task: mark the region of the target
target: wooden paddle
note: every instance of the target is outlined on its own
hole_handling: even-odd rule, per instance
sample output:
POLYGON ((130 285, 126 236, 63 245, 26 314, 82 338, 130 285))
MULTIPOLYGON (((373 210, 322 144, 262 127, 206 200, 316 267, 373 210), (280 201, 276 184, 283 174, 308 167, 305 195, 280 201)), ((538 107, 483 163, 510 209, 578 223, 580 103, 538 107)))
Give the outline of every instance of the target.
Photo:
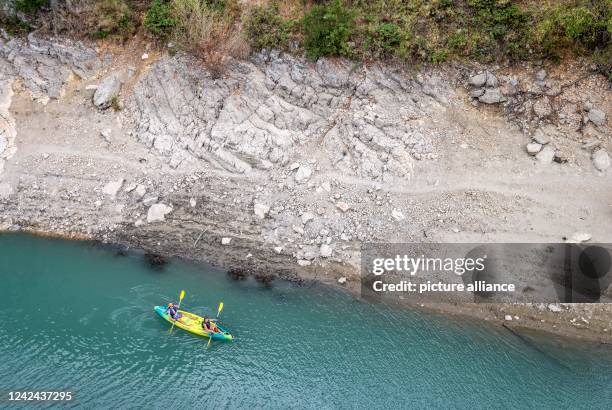
MULTIPOLYGON (((223 309, 224 305, 223 302, 220 302, 218 309, 217 318, 217 320, 220 314, 223 309)), ((207 344, 207 348, 209 347, 213 337, 209 336, 209 340, 207 344)), ((210 334, 213 331, 209 331, 210 334)))
MULTIPOLYGON (((177 309, 177 314, 178 316, 178 311, 180 308, 181 303, 185 295, 185 291, 183 290, 181 290, 179 298, 179 303, 177 309)), ((170 330, 170 333, 172 333, 174 327, 177 319, 175 320, 173 320, 172 326, 170 330)))

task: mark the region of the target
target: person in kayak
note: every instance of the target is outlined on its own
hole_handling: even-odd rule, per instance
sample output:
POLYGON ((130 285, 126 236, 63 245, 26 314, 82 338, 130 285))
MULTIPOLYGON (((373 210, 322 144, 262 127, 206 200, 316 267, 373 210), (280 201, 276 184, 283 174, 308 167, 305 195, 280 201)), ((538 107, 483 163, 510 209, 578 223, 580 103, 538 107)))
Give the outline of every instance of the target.
POLYGON ((202 327, 205 331, 214 332, 218 332, 218 329, 215 323, 207 317, 206 316, 202 322, 202 327))
POLYGON ((182 319, 182 314, 178 312, 177 308, 173 303, 169 303, 167 308, 167 312, 171 318, 172 319, 176 321, 182 322, 181 317, 182 319))

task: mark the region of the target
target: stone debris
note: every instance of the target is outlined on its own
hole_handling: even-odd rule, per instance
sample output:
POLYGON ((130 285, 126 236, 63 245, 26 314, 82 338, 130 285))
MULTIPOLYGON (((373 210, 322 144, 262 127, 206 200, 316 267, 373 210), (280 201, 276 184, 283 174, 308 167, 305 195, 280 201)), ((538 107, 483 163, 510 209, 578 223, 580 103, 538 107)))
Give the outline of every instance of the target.
POLYGON ((152 196, 146 198, 142 201, 144 206, 149 206, 155 204, 157 201, 158 203, 159 197, 157 196, 152 196))
POLYGON ((405 219, 405 215, 399 210, 394 208, 392 211, 392 216, 397 222, 401 221, 405 219))
POLYGON ((104 129, 100 131, 100 134, 104 140, 108 143, 111 143, 111 133, 112 133, 111 129, 104 129))
POLYGON ((255 203, 254 206, 254 214, 260 219, 265 219, 266 216, 270 210, 270 207, 267 205, 259 203, 255 203))
POLYGON ((531 155, 535 155, 541 151, 543 146, 541 144, 534 142, 526 145, 526 149, 530 156, 531 155))
POLYGON ((340 201, 336 203, 336 207, 344 213, 348 211, 350 209, 350 205, 347 203, 343 201, 340 201))
POLYGON ((566 240, 566 243, 580 243, 590 241, 592 237, 589 233, 576 232, 566 240))
POLYGON ((611 161, 608 152, 602 149, 600 149, 593 152, 592 157, 593 164, 596 169, 603 172, 607 170, 610 166, 611 161))
POLYGON ((135 190, 137 186, 137 184, 135 183, 131 183, 127 185, 126 185, 124 189, 125 192, 128 193, 129 193, 135 190))
POLYGON ((549 145, 546 145, 542 150, 535 155, 536 158, 540 163, 545 164, 549 164, 553 162, 555 155, 555 149, 549 145))
POLYGON ((121 82, 117 74, 112 74, 104 79, 98 86, 94 94, 93 99, 93 104, 99 109, 106 109, 110 107, 112 103, 113 99, 117 98, 121 88, 121 82))
POLYGON ((320 256, 324 258, 327 258, 331 256, 333 252, 333 248, 330 246, 326 244, 322 244, 320 247, 320 256))
POLYGON ((536 81, 540 81, 541 82, 545 80, 547 76, 547 74, 546 70, 542 69, 540 69, 535 75, 535 77, 536 81))
POLYGON ((297 170, 294 177, 296 182, 301 183, 306 181, 310 178, 312 174, 312 170, 309 166, 303 165, 301 165, 297 170))
POLYGON ((485 90, 484 94, 479 97, 478 98, 478 102, 479 101, 486 104, 496 104, 505 101, 506 99, 498 87, 494 89, 489 89, 485 90))
POLYGON ((539 118, 544 118, 549 116, 553 113, 553 109, 548 98, 549 97, 544 96, 544 97, 537 100, 533 105, 533 110, 535 115, 539 118))
POLYGON ((104 187, 103 189, 103 193, 113 198, 115 198, 118 193, 121 189, 124 183, 124 178, 120 178, 120 179, 113 181, 108 182, 104 187))
POLYGON ((551 130, 548 128, 538 128, 532 137, 533 140, 538 143, 542 145, 545 145, 550 143, 551 142, 552 134, 551 130))
POLYGON ((146 188, 144 185, 140 184, 138 184, 134 191, 138 198, 142 198, 146 193, 146 188))
POLYGON ((602 126, 605 125, 606 121, 606 116, 604 112, 598 109, 593 108, 588 111, 588 119, 593 123, 598 126, 602 126))
POLYGON ((312 213, 308 212, 304 212, 301 216, 301 220, 304 225, 306 224, 315 218, 315 217, 312 213))
POLYGON ((474 87, 481 87, 485 85, 487 81, 487 72, 484 72, 473 76, 469 78, 468 83, 470 85, 474 87))
POLYGON ((165 220, 165 216, 173 211, 172 207, 161 203, 157 203, 150 206, 150 207, 147 213, 147 223, 161 222, 165 220))

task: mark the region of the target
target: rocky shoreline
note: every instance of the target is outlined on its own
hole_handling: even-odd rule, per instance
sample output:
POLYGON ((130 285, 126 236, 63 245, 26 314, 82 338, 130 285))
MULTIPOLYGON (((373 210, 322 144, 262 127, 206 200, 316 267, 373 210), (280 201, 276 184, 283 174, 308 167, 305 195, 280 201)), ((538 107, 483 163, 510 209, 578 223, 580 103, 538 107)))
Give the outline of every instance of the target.
MULTIPOLYGON (((365 242, 560 242, 573 239, 611 242, 609 148, 610 87, 608 81, 578 61, 566 67, 439 67, 415 71, 379 64, 365 66, 342 60, 321 59, 316 63, 276 52, 261 52, 247 61, 231 61, 224 76, 211 75, 195 58, 179 53, 173 57, 153 49, 138 39, 115 52, 63 39, 41 39, 31 34, 28 39, 4 39, 0 45, 0 228, 41 231, 127 245, 163 255, 201 260, 268 278, 314 280, 360 294, 360 245, 365 242)), ((612 339, 612 308, 607 305, 532 305, 432 304, 415 306, 573 337, 609 343, 612 339)))

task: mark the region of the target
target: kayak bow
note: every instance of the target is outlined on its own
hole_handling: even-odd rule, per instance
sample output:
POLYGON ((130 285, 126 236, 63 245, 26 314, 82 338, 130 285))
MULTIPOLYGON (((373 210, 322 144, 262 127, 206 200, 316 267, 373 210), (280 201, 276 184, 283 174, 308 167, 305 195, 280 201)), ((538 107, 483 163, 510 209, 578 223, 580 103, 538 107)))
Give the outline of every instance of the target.
POLYGON ((210 338, 211 340, 228 341, 233 340, 233 336, 219 325, 216 325, 220 331, 219 333, 207 331, 202 328, 202 324, 203 318, 192 313, 181 310, 177 311, 182 314, 181 321, 175 321, 171 319, 165 307, 161 306, 155 306, 154 309, 157 314, 168 322, 173 323, 177 327, 197 335, 210 338))

